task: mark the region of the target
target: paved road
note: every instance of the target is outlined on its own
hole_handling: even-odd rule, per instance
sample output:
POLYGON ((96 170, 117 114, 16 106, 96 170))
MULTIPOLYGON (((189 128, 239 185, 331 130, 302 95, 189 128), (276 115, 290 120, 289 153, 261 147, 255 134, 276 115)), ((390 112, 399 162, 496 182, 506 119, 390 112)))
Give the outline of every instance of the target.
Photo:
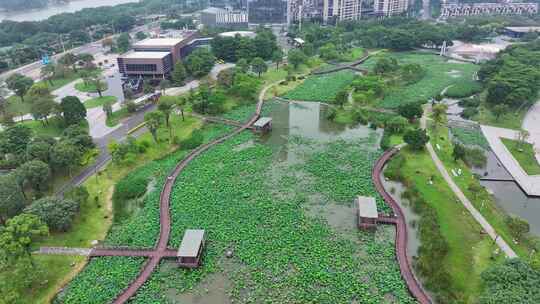
MULTIPOLYGON (((498 235, 495 230, 490 224, 474 206, 457 185, 454 181, 437 155, 431 143, 427 143, 426 147, 430 155, 438 170, 451 189, 463 205, 469 212, 482 228, 496 243, 501 250, 508 258, 514 258, 518 256, 509 245, 505 242, 503 238, 498 235)), ((421 128, 426 129, 427 122, 426 120, 427 114, 430 110, 431 106, 427 105, 421 120, 421 128)))

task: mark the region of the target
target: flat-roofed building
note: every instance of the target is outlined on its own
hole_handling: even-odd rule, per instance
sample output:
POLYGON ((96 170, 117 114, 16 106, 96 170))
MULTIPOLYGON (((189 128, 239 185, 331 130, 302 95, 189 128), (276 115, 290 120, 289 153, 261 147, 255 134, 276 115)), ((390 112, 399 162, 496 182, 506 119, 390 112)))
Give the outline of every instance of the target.
POLYGON ((173 58, 171 52, 147 51, 145 52, 131 51, 118 57, 118 65, 120 73, 127 75, 162 77, 169 75, 173 68, 173 58))
POLYGON ((540 26, 531 26, 527 27, 525 26, 523 27, 505 27, 505 33, 509 36, 513 37, 514 38, 520 38, 529 33, 539 33, 540 35, 540 26))
POLYGON ((151 38, 142 40, 134 44, 131 51, 121 55, 117 59, 119 70, 124 76, 142 76, 165 77, 171 73, 175 63, 183 57, 190 54, 184 51, 198 36, 197 31, 187 31, 178 38, 151 38))

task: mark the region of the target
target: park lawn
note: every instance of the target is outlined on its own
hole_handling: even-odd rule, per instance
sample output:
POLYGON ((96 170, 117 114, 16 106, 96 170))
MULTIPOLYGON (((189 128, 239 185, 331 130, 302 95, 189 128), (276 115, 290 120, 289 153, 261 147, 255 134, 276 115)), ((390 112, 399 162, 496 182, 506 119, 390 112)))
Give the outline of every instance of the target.
POLYGON ((383 52, 371 57, 361 66, 370 70, 375 66, 377 59, 384 55, 391 56, 397 59, 399 64, 419 64, 426 70, 426 74, 419 82, 404 86, 397 85, 389 89, 379 106, 383 108, 395 108, 404 103, 417 102, 419 101, 424 102, 442 92, 446 87, 463 82, 463 80, 472 79, 474 73, 478 71, 479 66, 474 64, 457 62, 450 62, 446 59, 434 54, 417 52, 383 52))
POLYGON ((488 104, 485 102, 478 107, 478 114, 471 119, 481 124, 510 129, 520 130, 523 120, 525 116, 528 111, 528 107, 524 107, 518 110, 511 110, 497 118, 492 112, 491 109, 493 106, 488 104))
POLYGON ((478 187, 481 186, 478 180, 474 175, 470 168, 462 161, 455 162, 452 155, 453 147, 451 142, 448 137, 448 127, 440 126, 435 130, 431 125, 429 129, 431 141, 435 151, 445 166, 446 170, 451 173, 451 169, 462 169, 462 175, 457 177, 451 175, 454 181, 465 195, 473 204, 474 206, 494 228, 497 232, 512 248, 519 256, 526 257, 530 251, 532 244, 529 244, 528 240, 519 240, 518 245, 513 241, 513 237, 508 226, 505 222, 506 213, 497 206, 493 198, 484 187, 478 187), (480 191, 473 191, 469 190, 470 184, 475 184, 480 191), (437 144, 442 148, 440 149, 435 148, 437 144))
POLYGON ((467 303, 473 303, 478 297, 482 289, 481 280, 479 274, 491 264, 491 253, 495 249, 490 238, 480 234, 480 227, 464 207, 457 199, 436 168, 427 151, 417 152, 406 148, 401 150, 406 159, 404 166, 400 168, 402 175, 406 177, 408 182, 415 185, 425 201, 435 209, 442 234, 448 243, 449 251, 445 259, 441 263, 441 267, 446 267, 450 275, 452 290, 459 294, 460 302, 467 303), (433 185, 428 184, 429 180, 433 180, 433 185))
POLYGON ((34 256, 34 261, 38 267, 44 271, 38 273, 38 282, 45 282, 48 284, 35 286, 22 295, 22 303, 26 303, 47 304, 51 302, 57 291, 68 283, 82 268, 86 264, 85 257, 77 256, 47 256, 43 255, 39 256, 34 256))
POLYGON ((103 97, 98 97, 90 99, 84 102, 84 105, 86 109, 89 109, 102 106, 106 103, 108 102, 115 103, 117 100, 118 99, 114 96, 101 96, 103 97))
MULTIPOLYGON (((137 160, 128 165, 118 165, 110 162, 103 170, 86 180, 83 184, 90 194, 88 201, 81 206, 79 215, 75 220, 70 231, 63 233, 53 233, 35 243, 35 248, 42 246, 60 246, 90 248, 92 240, 103 240, 107 234, 113 218, 111 198, 115 184, 137 167, 142 166, 153 160, 163 157, 176 148, 167 141, 169 137, 167 128, 162 127, 158 132, 160 140, 158 144, 152 143, 144 154, 138 155, 137 160)), ((49 303, 50 300, 62 286, 61 282, 67 282, 81 270, 86 263, 85 259, 59 256, 37 256, 36 260, 46 266, 42 281, 48 280, 48 284, 27 293, 34 296, 36 303, 49 303), (69 266, 73 262, 77 264, 73 267, 69 266)), ((182 122, 181 116, 171 115, 171 125, 175 135, 184 140, 196 129, 202 127, 202 122, 198 119, 186 116, 186 120, 182 122)), ((153 141, 151 135, 147 132, 136 140, 153 141)))
MULTIPOLYGON (((81 92, 92 93, 97 93, 98 91, 94 83, 86 83, 83 81, 84 82, 79 82, 75 84, 75 89, 81 92)), ((107 90, 107 86, 106 83, 104 83, 102 91, 103 91, 107 90)))
POLYGON ((42 121, 30 120, 19 123, 28 127, 33 130, 34 134, 40 136, 47 136, 56 137, 60 137, 65 128, 62 119, 57 117, 49 118, 49 123, 45 125, 42 121))
POLYGON ((513 157, 517 160, 524 171, 529 175, 540 175, 540 165, 535 157, 535 153, 533 145, 529 143, 521 143, 517 140, 510 139, 506 138, 500 138, 503 143, 511 153, 513 157))
MULTIPOLYGON (((25 102, 22 102, 19 96, 14 95, 7 98, 7 111, 15 116, 21 116, 25 114, 30 113, 31 102, 30 101, 30 97, 26 95, 24 98, 25 102)), ((67 73, 66 77, 60 78, 56 78, 52 80, 52 85, 48 80, 46 82, 51 92, 60 88, 80 78, 82 73, 80 70, 76 73, 67 73)), ((97 69, 90 71, 90 75, 97 75, 101 73, 101 69, 97 69)), ((41 83, 46 81, 39 81, 35 83, 41 83)))
POLYGON ((352 82, 355 77, 354 73, 350 71, 340 71, 334 73, 317 76, 309 76, 303 83, 287 93, 283 97, 290 100, 307 101, 315 101, 331 103, 333 102, 338 92, 344 89, 352 82))

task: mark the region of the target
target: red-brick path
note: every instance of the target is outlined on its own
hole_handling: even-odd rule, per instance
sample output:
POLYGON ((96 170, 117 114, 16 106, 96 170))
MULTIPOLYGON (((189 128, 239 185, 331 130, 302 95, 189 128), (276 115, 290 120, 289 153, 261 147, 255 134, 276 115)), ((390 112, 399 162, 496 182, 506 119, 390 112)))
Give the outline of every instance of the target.
POLYGON ((409 290, 413 297, 415 297, 420 304, 430 304, 431 300, 413 273, 407 254, 407 231, 405 219, 401 208, 385 189, 382 183, 381 174, 385 165, 399 150, 394 148, 385 152, 376 162, 372 172, 372 179, 377 190, 384 199, 391 207, 396 217, 392 218, 384 217, 380 218, 380 222, 385 223, 395 223, 396 227, 396 254, 401 274, 406 283, 409 290))

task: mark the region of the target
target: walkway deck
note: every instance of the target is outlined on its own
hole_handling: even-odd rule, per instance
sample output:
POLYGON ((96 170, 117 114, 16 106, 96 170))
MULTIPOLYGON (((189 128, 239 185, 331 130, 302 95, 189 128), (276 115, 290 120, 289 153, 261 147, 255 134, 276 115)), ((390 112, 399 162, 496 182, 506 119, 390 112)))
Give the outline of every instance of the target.
POLYGON ((396 227, 396 240, 395 245, 397 258, 401 274, 412 296, 415 297, 420 304, 430 304, 431 300, 413 273, 407 254, 407 240, 408 238, 406 224, 403 212, 398 204, 386 190, 383 185, 381 178, 381 175, 385 165, 399 150, 394 148, 385 152, 375 163, 372 173, 372 179, 376 189, 387 203, 389 204, 396 216, 395 218, 380 217, 378 221, 385 223, 395 223, 396 227), (384 220, 388 218, 388 222, 384 220))
POLYGON ((512 155, 506 146, 502 143, 501 138, 516 139, 517 137, 518 131, 502 128, 482 125, 481 129, 489 144, 492 150, 503 165, 512 176, 523 191, 530 196, 540 196, 540 175, 528 175, 522 168, 517 160, 512 155))

